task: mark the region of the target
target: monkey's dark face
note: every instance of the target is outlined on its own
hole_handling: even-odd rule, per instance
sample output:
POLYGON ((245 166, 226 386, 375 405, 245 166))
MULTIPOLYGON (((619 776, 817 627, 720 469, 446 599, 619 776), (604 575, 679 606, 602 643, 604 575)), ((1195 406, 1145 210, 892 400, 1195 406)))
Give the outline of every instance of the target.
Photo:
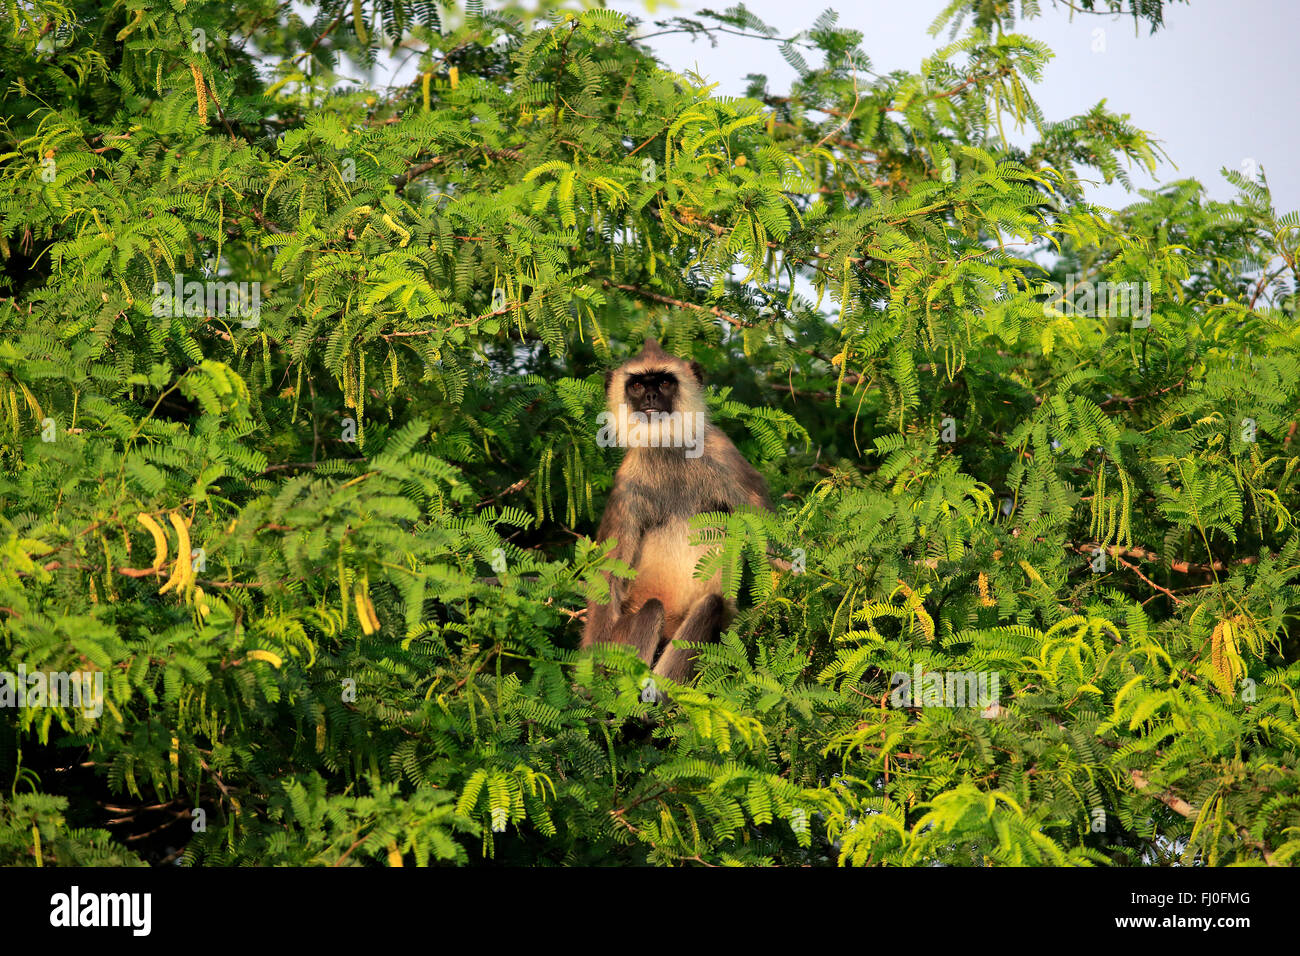
POLYGON ((628 376, 625 387, 625 394, 628 405, 635 411, 646 413, 653 412, 673 412, 680 386, 677 377, 669 372, 648 372, 628 376))

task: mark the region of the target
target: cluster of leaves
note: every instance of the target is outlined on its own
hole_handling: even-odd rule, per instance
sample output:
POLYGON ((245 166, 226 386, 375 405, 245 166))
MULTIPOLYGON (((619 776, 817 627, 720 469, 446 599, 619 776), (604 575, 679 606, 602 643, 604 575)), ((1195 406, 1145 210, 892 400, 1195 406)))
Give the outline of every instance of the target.
MULTIPOLYGON (((0 217, 0 671, 89 671, 104 677, 103 714, 72 706, 9 709, 0 728, 0 863, 76 862, 664 864, 1292 863, 1300 852, 1300 733, 1295 439, 1300 370, 1295 291, 1300 219, 1273 211, 1265 181, 1234 176, 1238 199, 1214 203, 1193 180, 1150 191, 1119 213, 1086 203, 1081 177, 1156 164, 1148 136, 1105 108, 1049 123, 1029 95, 1051 51, 1010 29, 1009 3, 953 3, 939 21, 971 24, 912 73, 873 74, 859 36, 829 14, 785 39, 744 9, 663 22, 663 30, 748 32, 788 59, 799 78, 781 95, 755 75, 745 99, 718 97, 702 78, 665 71, 619 13, 552 9, 544 19, 391 0, 321 3, 311 25, 276 3, 13 0, 0 42, 0 217), (591 539, 617 460, 596 442, 603 372, 651 335, 706 367, 713 420, 769 478, 777 514, 702 515, 694 524, 742 612, 720 642, 702 649, 698 679, 660 703, 641 699, 646 667, 622 647, 579 655, 580 608, 602 595, 611 560, 591 539), (996 675, 999 697, 988 706, 945 706, 898 694, 897 675, 996 675), (415 62, 413 80, 385 90, 353 79, 401 44, 415 62), (1084 283, 1149 293, 1150 314, 1075 304, 1084 283), (1028 148, 1005 142, 1009 122, 1033 133, 1028 148)), ((1158 26, 1161 4, 1131 8, 1158 26)))

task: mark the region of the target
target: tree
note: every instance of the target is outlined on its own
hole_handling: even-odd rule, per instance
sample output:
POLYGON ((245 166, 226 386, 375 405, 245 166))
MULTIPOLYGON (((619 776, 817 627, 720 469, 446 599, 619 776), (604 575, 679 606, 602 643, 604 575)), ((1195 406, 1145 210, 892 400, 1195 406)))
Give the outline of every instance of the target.
MULTIPOLYGON (((914 73, 873 74, 860 37, 826 12, 798 37, 781 37, 742 7, 660 26, 766 36, 799 74, 780 94, 755 75, 746 99, 717 98, 704 78, 668 73, 616 12, 547 7, 548 18, 384 0, 316 5, 313 23, 263 0, 169 6, 28 0, 10 5, 1 48, 5 294, 0 310, 0 670, 85 675, 103 682, 102 713, 70 704, 19 708, 0 734, 0 861, 244 863, 608 863, 1087 864, 1291 862, 1300 848, 1295 441, 1300 362, 1294 286, 1300 219, 1273 211, 1265 178, 1230 174, 1239 198, 1215 203, 1190 179, 1147 192, 1118 214, 1088 204, 1079 178, 1156 164, 1151 138, 1102 106, 1061 122, 1043 118, 1029 91, 1051 51, 1014 28, 1013 4, 952 3, 934 26, 958 32, 914 73), (645 666, 621 649, 578 655, 580 607, 602 592, 610 558, 590 540, 617 460, 595 442, 604 370, 653 335, 707 368, 712 415, 770 480, 780 514, 707 515, 696 522, 743 613, 666 705, 641 700, 645 666), (415 82, 388 89, 346 74, 398 49, 418 62, 415 82), (1033 132, 1031 148, 1007 145, 1011 123, 1033 132)), ((1162 5, 1142 0, 1131 12, 1158 27, 1162 5)))

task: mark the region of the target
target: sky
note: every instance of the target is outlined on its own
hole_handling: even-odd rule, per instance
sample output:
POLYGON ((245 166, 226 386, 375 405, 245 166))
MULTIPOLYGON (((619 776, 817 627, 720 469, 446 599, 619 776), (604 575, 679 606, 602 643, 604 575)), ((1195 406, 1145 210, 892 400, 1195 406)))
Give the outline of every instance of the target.
MULTIPOLYGON (((1048 121, 1084 113, 1102 98, 1113 112, 1129 115, 1131 124, 1154 135, 1175 166, 1163 161, 1153 178, 1140 166, 1129 173, 1137 190, 1184 177, 1200 179, 1213 198, 1230 199, 1236 190, 1219 174, 1222 168, 1265 171, 1279 213, 1300 209, 1300 127, 1294 106, 1300 86, 1295 69, 1295 40, 1300 24, 1300 0, 1191 0, 1190 4, 1166 4, 1165 26, 1152 36, 1144 23, 1136 33, 1131 16, 1070 15, 1068 8, 1041 0, 1042 16, 1017 23, 1016 30, 1042 40, 1056 53, 1032 93, 1048 121)), ((745 6, 785 37, 805 30, 827 5, 840 13, 839 25, 863 32, 862 46, 878 75, 902 68, 915 72, 923 59, 948 41, 948 29, 933 37, 927 30, 947 0, 856 0, 803 4, 782 0, 748 0, 745 6)), ((767 74, 769 92, 787 88, 794 75, 771 42, 719 35, 717 47, 685 35, 669 35, 646 41, 666 66, 677 71, 694 71, 717 83, 719 95, 744 95, 746 73, 767 74)), ((652 20, 730 6, 733 0, 660 2, 651 14, 639 0, 609 0, 607 7, 644 19, 640 34, 657 32, 652 20)), ((1139 198, 1117 183, 1106 186, 1097 173, 1098 186, 1087 191, 1091 200, 1117 209, 1139 198)))

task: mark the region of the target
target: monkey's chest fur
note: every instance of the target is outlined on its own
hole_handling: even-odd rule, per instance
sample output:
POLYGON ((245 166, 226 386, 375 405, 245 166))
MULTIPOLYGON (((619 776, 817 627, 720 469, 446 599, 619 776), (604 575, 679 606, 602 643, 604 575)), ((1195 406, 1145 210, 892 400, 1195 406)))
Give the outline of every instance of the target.
MULTIPOLYGON (((716 545, 690 543, 689 520, 700 512, 729 512, 743 502, 741 485, 721 467, 728 450, 748 468, 725 440, 715 433, 710 435, 706 454, 696 459, 685 458, 678 452, 629 454, 618 474, 627 491, 626 507, 637 516, 640 536, 631 564, 638 571, 620 610, 633 615, 652 599, 658 599, 664 606, 663 638, 670 641, 693 606, 706 595, 722 595, 721 573, 703 579, 695 577, 696 564, 716 545), (670 495, 651 493, 651 489, 671 489, 670 495)), ((728 618, 734 611, 734 602, 727 601, 728 618)))
POLYGON ((722 590, 720 572, 707 579, 696 578, 693 573, 697 563, 710 549, 709 545, 691 545, 687 518, 671 517, 661 524, 646 531, 642 539, 640 552, 633 561, 638 573, 622 606, 623 613, 634 614, 651 599, 659 599, 665 610, 663 633, 666 638, 672 637, 693 605, 708 594, 720 594, 722 590))

